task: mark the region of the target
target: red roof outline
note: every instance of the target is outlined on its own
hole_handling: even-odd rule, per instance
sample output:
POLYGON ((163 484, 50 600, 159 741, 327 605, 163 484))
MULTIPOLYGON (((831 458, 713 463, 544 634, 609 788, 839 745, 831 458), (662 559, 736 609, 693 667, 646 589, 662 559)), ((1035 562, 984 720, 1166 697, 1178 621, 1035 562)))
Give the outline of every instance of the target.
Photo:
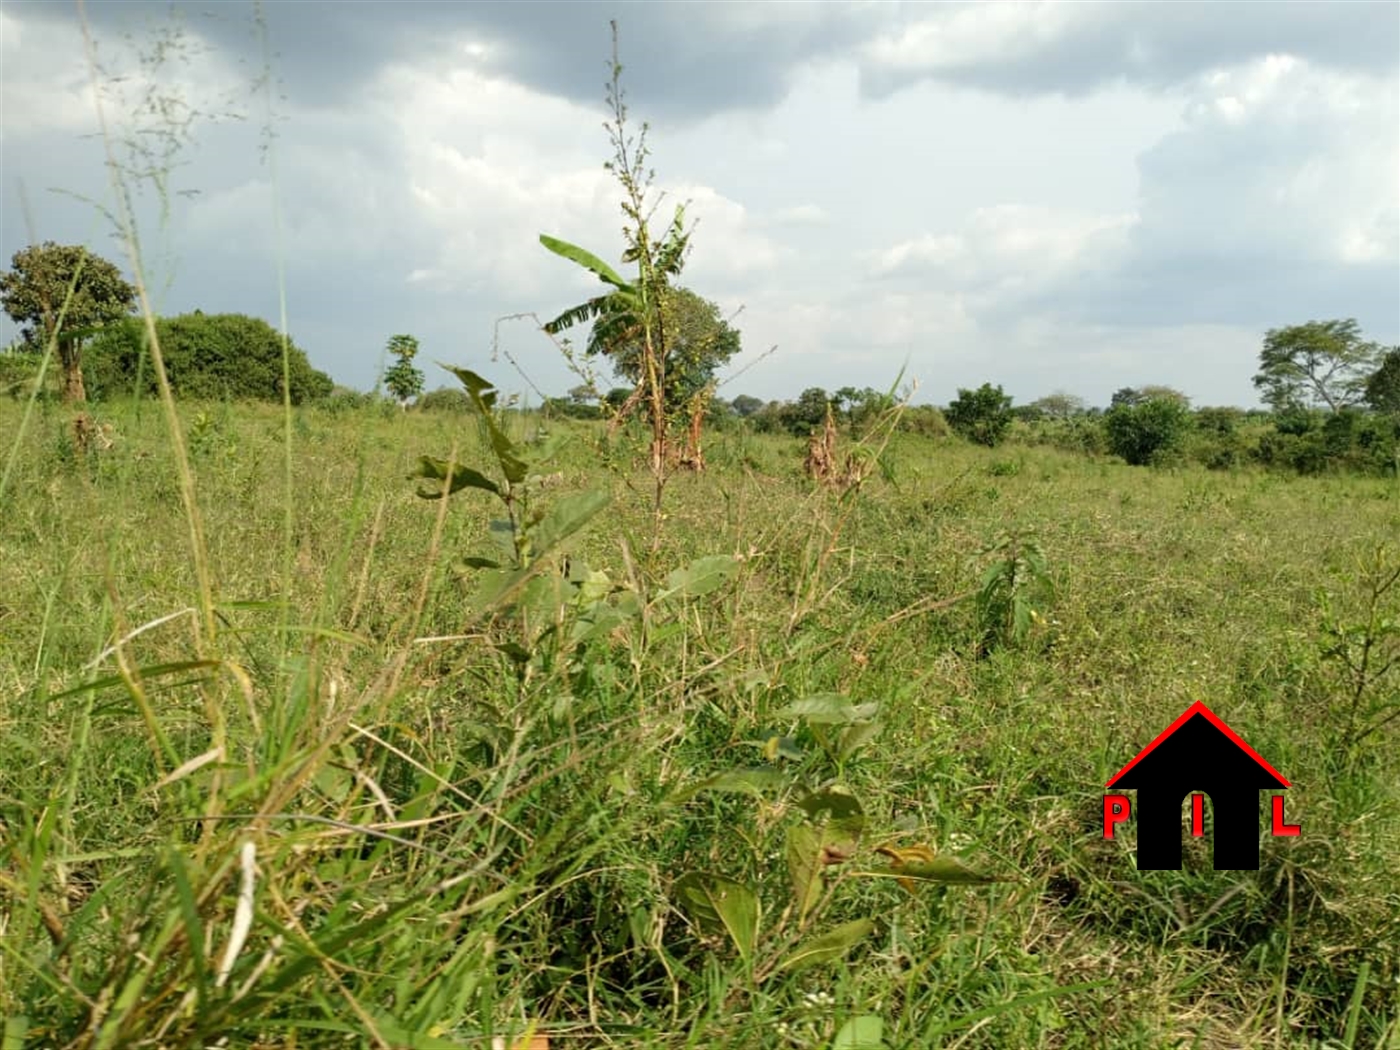
POLYGON ((1282 783, 1284 787, 1291 787, 1290 782, 1252 748, 1202 702, 1198 701, 1191 706, 1120 770, 1105 786, 1111 787, 1130 770, 1140 762, 1191 718, 1198 713, 1205 717, 1213 726, 1225 734, 1227 738, 1282 783))

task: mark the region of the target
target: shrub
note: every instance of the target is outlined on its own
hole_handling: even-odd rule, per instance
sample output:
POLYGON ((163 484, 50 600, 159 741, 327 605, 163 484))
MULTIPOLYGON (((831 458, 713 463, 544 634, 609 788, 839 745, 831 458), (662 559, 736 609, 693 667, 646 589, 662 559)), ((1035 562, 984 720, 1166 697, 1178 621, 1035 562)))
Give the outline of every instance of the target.
MULTIPOLYGON (((283 343, 281 333, 262 320, 239 314, 207 315, 197 312, 157 321, 157 331, 169 381, 176 396, 190 399, 282 401, 283 343)), ((102 329, 87 349, 87 370, 90 388, 98 397, 109 398, 127 393, 152 395, 157 391, 153 371, 146 353, 145 323, 133 319, 102 329)), ((289 342, 290 399, 295 405, 330 395, 334 385, 328 375, 312 368, 304 352, 289 342)))
MULTIPOLYGON (((0 393, 15 398, 28 397, 43 360, 43 354, 38 352, 20 351, 0 352, 0 393)), ((46 375, 41 394, 47 393, 48 384, 46 375)))
POLYGON ((415 407, 424 411, 460 413, 466 413, 472 410, 471 400, 462 389, 444 387, 428 392, 417 399, 415 407))
POLYGON ((1110 409, 1104 420, 1109 450, 1133 466, 1164 462, 1179 451, 1191 424, 1190 408, 1178 401, 1164 398, 1152 398, 1136 403, 1121 402, 1110 409))
POLYGON ((989 383, 985 383, 974 392, 959 388, 957 397, 944 414, 951 428, 966 439, 988 447, 995 447, 1004 439, 1013 419, 1011 408, 1012 398, 1004 393, 1000 385, 994 387, 989 383))
POLYGON ((919 405, 907 408, 901 417, 899 426, 902 431, 927 437, 940 438, 947 437, 951 432, 944 414, 937 407, 930 405, 919 405))
POLYGON ((379 399, 376 395, 337 385, 325 396, 316 402, 317 408, 337 414, 347 414, 364 410, 375 404, 379 399))

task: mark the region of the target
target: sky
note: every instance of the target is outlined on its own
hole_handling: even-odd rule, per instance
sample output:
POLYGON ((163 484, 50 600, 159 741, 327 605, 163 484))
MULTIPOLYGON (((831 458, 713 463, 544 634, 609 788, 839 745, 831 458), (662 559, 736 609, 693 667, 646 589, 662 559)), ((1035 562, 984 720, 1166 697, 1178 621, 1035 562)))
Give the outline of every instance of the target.
MULTIPOLYGON (((680 203, 696 226, 682 283, 715 303, 742 333, 743 350, 722 373, 721 397, 795 398, 806 387, 914 385, 913 401, 946 404, 963 388, 998 383, 1021 404, 1060 391, 1103 406, 1121 386, 1172 385, 1201 405, 1257 405, 1252 379, 1265 331, 1311 320, 1355 317, 1369 340, 1400 344, 1400 4, 1393 2, 1077 2, 1053 3, 701 2, 448 2, 86 3, 95 61, 88 59, 79 9, 65 3, 4 0, 0 19, 0 256, 41 240, 84 244, 132 271, 113 224, 112 160, 134 202, 146 276, 159 312, 242 312, 282 324, 315 364, 346 386, 373 388, 390 335, 415 334, 430 388, 452 383, 435 361, 474 368, 506 390, 559 395, 580 382, 553 344, 524 313, 545 320, 600 289, 595 279, 540 246, 541 232, 579 244, 621 267, 620 190, 609 171, 604 90, 616 19, 630 121, 646 124, 661 221, 680 203)), ((18 331, 0 319, 0 342, 18 331)))

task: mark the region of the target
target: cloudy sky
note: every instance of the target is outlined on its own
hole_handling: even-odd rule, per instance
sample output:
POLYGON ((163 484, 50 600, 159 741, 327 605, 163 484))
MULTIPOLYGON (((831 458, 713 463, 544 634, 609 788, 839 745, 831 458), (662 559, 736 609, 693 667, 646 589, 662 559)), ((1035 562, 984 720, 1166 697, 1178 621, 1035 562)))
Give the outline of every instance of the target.
MULTIPOLYGON (((1370 339, 1400 343, 1400 4, 1388 2, 952 3, 801 2, 267 3, 260 26, 253 4, 122 2, 87 3, 109 135, 125 168, 167 170, 165 201, 151 178, 129 177, 159 310, 251 313, 278 324, 283 288, 290 333, 316 364, 346 385, 371 388, 390 334, 418 335, 426 358, 477 367, 506 388, 561 393, 577 382, 529 320, 501 324, 498 361, 491 361, 496 318, 531 311, 546 319, 594 290, 594 282, 538 245, 551 232, 619 262, 621 217, 603 128, 610 18, 618 19, 630 114, 648 122, 658 187, 699 221, 683 282, 736 316, 745 347, 721 396, 794 397, 804 386, 888 386, 905 367, 921 402, 946 403, 961 387, 1000 382, 1020 403, 1060 389, 1102 405, 1119 386, 1170 383, 1201 404, 1256 404, 1251 380, 1264 330, 1314 319, 1356 317, 1370 339)), ((65 3, 6 0, 0 10, 3 259, 35 239, 85 244, 129 268, 103 209, 114 202, 77 9, 65 3)), ((429 365, 430 388, 449 378, 429 365)))

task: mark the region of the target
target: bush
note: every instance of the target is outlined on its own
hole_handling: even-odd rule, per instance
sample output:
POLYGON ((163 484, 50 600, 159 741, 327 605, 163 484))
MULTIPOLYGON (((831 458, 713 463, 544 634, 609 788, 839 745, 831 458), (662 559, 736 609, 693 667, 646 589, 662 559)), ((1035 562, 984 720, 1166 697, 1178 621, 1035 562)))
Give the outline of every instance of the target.
POLYGON ((951 432, 943 413, 937 407, 930 405, 920 405, 908 407, 900 418, 899 430, 927 437, 940 438, 947 437, 951 432))
POLYGON ((334 414, 349 414, 365 410, 381 400, 376 395, 341 386, 335 386, 330 393, 316 402, 316 407, 334 414))
MULTIPOLYGON (((0 352, 0 393, 17 399, 28 397, 43 361, 43 353, 23 351, 0 352)), ((45 381, 41 389, 41 397, 48 392, 48 376, 44 376, 45 381)))
POLYGON ((443 387, 429 392, 419 397, 415 403, 416 408, 423 411, 457 413, 469 413, 472 409, 470 398, 463 389, 443 387))
MULTIPOLYGON (((239 314, 207 315, 197 312, 157 321, 157 331, 169 381, 176 397, 212 400, 256 400, 280 402, 283 396, 283 342, 281 334, 263 320, 239 314)), ((156 383, 147 353, 144 322, 132 319, 104 327, 84 353, 85 375, 91 395, 104 399, 131 393, 155 395, 156 383)), ((304 352, 289 342, 290 400, 296 405, 328 396, 335 385, 328 375, 312 368, 304 352)))
POLYGON ((944 414, 951 428, 966 439, 988 447, 995 447, 1003 440, 1014 418, 1011 409, 1012 398, 1004 393, 1000 385, 994 387, 989 383, 985 383, 974 392, 959 388, 957 397, 944 414))
POLYGON ((1164 462, 1180 451, 1183 441, 1191 426, 1191 413, 1187 406, 1178 401, 1164 398, 1153 398, 1136 403, 1121 402, 1109 410, 1105 418, 1105 427, 1109 450, 1132 465, 1145 465, 1164 462))

